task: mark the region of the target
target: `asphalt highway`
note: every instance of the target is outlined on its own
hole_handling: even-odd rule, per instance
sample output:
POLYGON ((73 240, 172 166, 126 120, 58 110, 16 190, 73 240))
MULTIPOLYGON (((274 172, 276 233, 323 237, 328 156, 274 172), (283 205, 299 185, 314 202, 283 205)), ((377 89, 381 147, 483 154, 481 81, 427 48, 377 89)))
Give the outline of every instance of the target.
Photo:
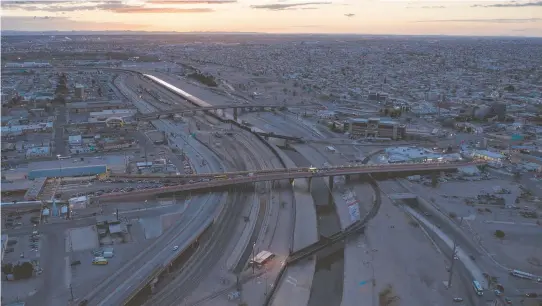
POLYGON ((216 209, 220 205, 220 195, 214 194, 207 197, 207 200, 201 205, 190 205, 182 215, 180 220, 171 228, 161 236, 148 248, 136 256, 121 268, 95 288, 85 297, 90 305, 113 306, 122 305, 127 298, 154 272, 168 263, 188 246, 204 231, 206 227, 212 223, 216 209), (173 246, 179 246, 179 250, 173 251, 173 246))
POLYGON ((458 163, 436 163, 414 164, 399 164, 371 166, 335 167, 325 168, 325 171, 311 172, 313 171, 293 171, 286 169, 282 172, 257 174, 225 179, 217 179, 205 182, 196 182, 188 184, 136 191, 129 193, 113 193, 97 197, 94 200, 98 199, 101 203, 112 200, 127 199, 137 197, 143 195, 151 195, 191 190, 202 190, 232 185, 258 182, 265 181, 271 181, 289 179, 334 176, 368 173, 381 173, 385 172, 394 173, 414 171, 444 170, 467 166, 482 164, 482 162, 460 162, 458 163))
MULTIPOLYGON (((161 269, 182 252, 213 222, 216 212, 221 205, 222 194, 207 194, 196 202, 195 198, 182 215, 179 221, 162 235, 148 248, 139 254, 101 283, 82 299, 86 299, 89 305, 114 306, 121 305, 132 295, 134 291, 140 288, 148 278, 161 269), (178 250, 173 251, 173 246, 179 246, 178 250)), ((123 92, 131 97, 142 112, 150 112, 155 109, 137 98, 133 92, 127 89, 121 81, 116 84, 123 92)), ((209 171, 218 171, 221 167, 216 160, 209 160, 205 168, 209 171)))

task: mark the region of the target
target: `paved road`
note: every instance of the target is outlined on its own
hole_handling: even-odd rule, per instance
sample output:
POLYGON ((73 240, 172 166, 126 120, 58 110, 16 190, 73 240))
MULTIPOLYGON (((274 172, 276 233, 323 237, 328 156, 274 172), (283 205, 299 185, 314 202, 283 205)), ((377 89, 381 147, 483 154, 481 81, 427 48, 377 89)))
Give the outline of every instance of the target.
POLYGON ((54 146, 55 144, 54 151, 54 155, 62 155, 62 156, 66 155, 67 150, 67 146, 66 142, 64 138, 64 126, 67 121, 66 115, 67 111, 65 106, 58 106, 55 110, 56 119, 54 123, 54 146))
MULTIPOLYGON (((138 255, 95 288, 85 297, 91 305, 115 306, 120 305, 137 289, 148 276, 170 261, 192 243, 213 220, 217 210, 221 205, 220 200, 221 194, 210 194, 205 196, 203 203, 194 203, 187 208, 178 223, 161 236, 147 249, 138 255), (176 245, 180 247, 176 252, 172 251, 172 247, 176 245)), ((152 108, 142 101, 137 99, 131 91, 123 86, 122 79, 117 85, 125 94, 133 96, 136 106, 145 112, 152 111, 152 108)), ((204 171, 217 171, 222 167, 218 160, 209 160, 206 164, 198 167, 197 172, 204 171)), ((156 120, 166 128, 173 127, 163 120, 156 120)), ((186 152, 187 156, 199 151, 186 152)), ((166 133, 173 132, 166 129, 166 133)))
POLYGON ((137 256, 102 283, 89 294, 88 300, 90 305, 114 306, 121 305, 144 280, 156 270, 168 263, 193 242, 212 221, 216 210, 221 204, 219 200, 221 196, 215 194, 208 197, 206 202, 201 205, 190 205, 182 216, 178 223, 160 237, 148 248, 137 256), (180 246, 176 252, 172 250, 173 246, 180 246))
POLYGON ((381 165, 372 167, 368 166, 345 167, 336 167, 328 168, 324 171, 315 172, 300 170, 296 172, 286 169, 282 172, 256 174, 233 178, 212 180, 208 182, 197 182, 189 184, 150 189, 128 193, 113 193, 97 197, 101 202, 115 200, 134 198, 143 195, 151 195, 192 190, 209 190, 213 188, 241 184, 251 183, 265 181, 274 181, 288 179, 307 178, 348 175, 366 173, 385 173, 434 170, 454 169, 460 167, 473 165, 475 163, 467 162, 460 163, 403 164, 394 164, 383 166, 381 165))

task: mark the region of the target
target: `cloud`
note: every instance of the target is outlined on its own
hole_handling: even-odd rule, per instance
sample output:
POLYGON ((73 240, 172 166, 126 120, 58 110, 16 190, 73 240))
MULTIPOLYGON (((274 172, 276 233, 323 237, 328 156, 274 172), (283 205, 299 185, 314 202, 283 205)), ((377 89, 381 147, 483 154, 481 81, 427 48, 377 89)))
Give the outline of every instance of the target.
POLYGON ((147 3, 154 4, 173 4, 177 5, 188 4, 222 4, 233 3, 237 3, 237 0, 148 0, 147 3))
POLYGON ((346 13, 348 14, 344 14, 344 16, 348 17, 352 17, 356 15, 352 13, 346 13))
POLYGON ((249 6, 254 9, 258 9, 277 10, 284 10, 297 8, 301 6, 314 5, 322 5, 333 4, 330 2, 307 2, 303 3, 276 3, 272 4, 254 5, 249 6))
POLYGON ((422 7, 416 6, 407 6, 404 8, 409 9, 421 9, 419 8, 424 9, 443 9, 447 7, 443 6, 420 6, 422 7))
MULTIPOLYGON (((207 8, 173 8, 149 7, 142 5, 132 5, 118 1, 92 1, 85 1, 87 2, 75 1, 58 1, 54 2, 48 1, 44 2, 38 1, 1 2, 4 9, 21 9, 26 11, 45 12, 66 12, 85 11, 96 10, 109 11, 117 13, 202 13, 215 11, 213 9, 207 8)), ((186 4, 193 3, 198 3, 197 0, 187 0, 192 2, 183 1, 186 4)), ((213 2, 213 0, 209 0, 208 2, 213 2)))
POLYGON ((422 23, 438 23, 447 22, 458 23, 462 22, 469 23, 521 23, 538 22, 542 21, 542 18, 527 18, 523 19, 460 19, 438 20, 423 20, 417 21, 415 22, 422 23))
POLYGON ((96 1, 92 0, 90 1, 28 1, 2 2, 1 6, 5 9, 19 9, 27 11, 56 12, 69 12, 78 11, 101 10, 106 10, 128 6, 119 1, 96 1))
POLYGON ((136 30, 144 30, 149 27, 146 25, 125 23, 107 22, 90 22, 76 21, 72 20, 67 17, 58 17, 46 16, 42 17, 20 16, 2 16, 1 21, 2 30, 9 31, 9 30, 24 31, 47 31, 64 30, 75 31, 86 30, 90 31, 107 29, 113 31, 136 30))
POLYGON ((502 3, 487 5, 480 5, 476 4, 471 6, 472 7, 482 7, 486 8, 495 7, 502 7, 500 8, 507 7, 537 7, 542 6, 542 1, 537 1, 539 2, 525 2, 521 3, 515 2, 506 3, 502 3))
POLYGON ((124 7, 114 8, 109 10, 116 13, 202 13, 213 12, 214 10, 210 8, 159 8, 155 7, 135 6, 126 6, 124 7))

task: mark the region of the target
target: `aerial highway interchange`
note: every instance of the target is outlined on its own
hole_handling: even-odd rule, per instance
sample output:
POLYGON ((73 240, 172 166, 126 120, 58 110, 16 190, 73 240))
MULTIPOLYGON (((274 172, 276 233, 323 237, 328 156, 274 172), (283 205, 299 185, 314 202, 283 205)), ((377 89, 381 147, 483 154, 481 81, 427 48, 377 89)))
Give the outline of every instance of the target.
MULTIPOLYGON (((501 166, 513 162, 486 148, 507 142, 472 128, 444 129, 428 116, 411 113, 403 104, 387 109, 370 95, 344 107, 287 80, 277 88, 246 81, 255 89, 244 92, 241 82, 216 75, 217 87, 201 81, 205 64, 179 65, 175 62, 144 65, 136 60, 134 65, 86 67, 71 63, 32 67, 31 72, 12 67, 1 73, 18 87, 52 81, 58 88, 53 100, 43 101, 44 110, 28 104, 30 119, 20 121, 11 113, 9 125, 3 126, 3 140, 34 144, 5 152, 2 207, 4 220, 2 257, 19 267, 26 261, 34 267, 30 277, 19 278, 12 268, 3 283, 3 301, 25 301, 29 306, 86 305, 101 306, 134 305, 273 305, 277 306, 432 305, 493 305, 516 304, 539 300, 542 271, 536 268, 538 237, 537 191, 540 186, 536 172, 501 166), (33 149, 50 142, 48 155, 33 149), (511 245, 524 257, 509 255, 511 245), (30 132, 18 133, 27 120, 30 132)), ((522 152, 520 163, 537 163, 536 156, 522 152)))

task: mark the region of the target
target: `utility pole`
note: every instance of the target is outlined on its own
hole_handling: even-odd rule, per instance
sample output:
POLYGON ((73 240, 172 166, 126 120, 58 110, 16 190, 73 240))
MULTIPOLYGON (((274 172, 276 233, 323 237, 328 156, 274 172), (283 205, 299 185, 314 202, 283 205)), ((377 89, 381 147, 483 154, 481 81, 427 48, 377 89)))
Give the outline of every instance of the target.
MULTIPOLYGON (((454 238, 453 245, 453 249, 452 253, 450 269, 449 273, 449 277, 447 286, 448 290, 451 286, 452 282, 453 271, 455 264, 456 258, 455 260, 457 249, 457 234, 454 238)), ((460 220, 459 226, 461 227, 461 226, 463 219, 462 217, 460 220)))
POLYGON ((255 272, 255 260, 254 262, 255 258, 254 252, 255 250, 256 242, 253 243, 252 256, 252 274, 256 273, 255 272))
POLYGON ((73 302, 74 298, 73 289, 71 283, 69 287, 70 291, 71 299, 73 302))
POLYGON ((147 151, 146 144, 144 144, 145 161, 145 167, 147 167, 147 161, 148 163, 147 156, 147 151))

